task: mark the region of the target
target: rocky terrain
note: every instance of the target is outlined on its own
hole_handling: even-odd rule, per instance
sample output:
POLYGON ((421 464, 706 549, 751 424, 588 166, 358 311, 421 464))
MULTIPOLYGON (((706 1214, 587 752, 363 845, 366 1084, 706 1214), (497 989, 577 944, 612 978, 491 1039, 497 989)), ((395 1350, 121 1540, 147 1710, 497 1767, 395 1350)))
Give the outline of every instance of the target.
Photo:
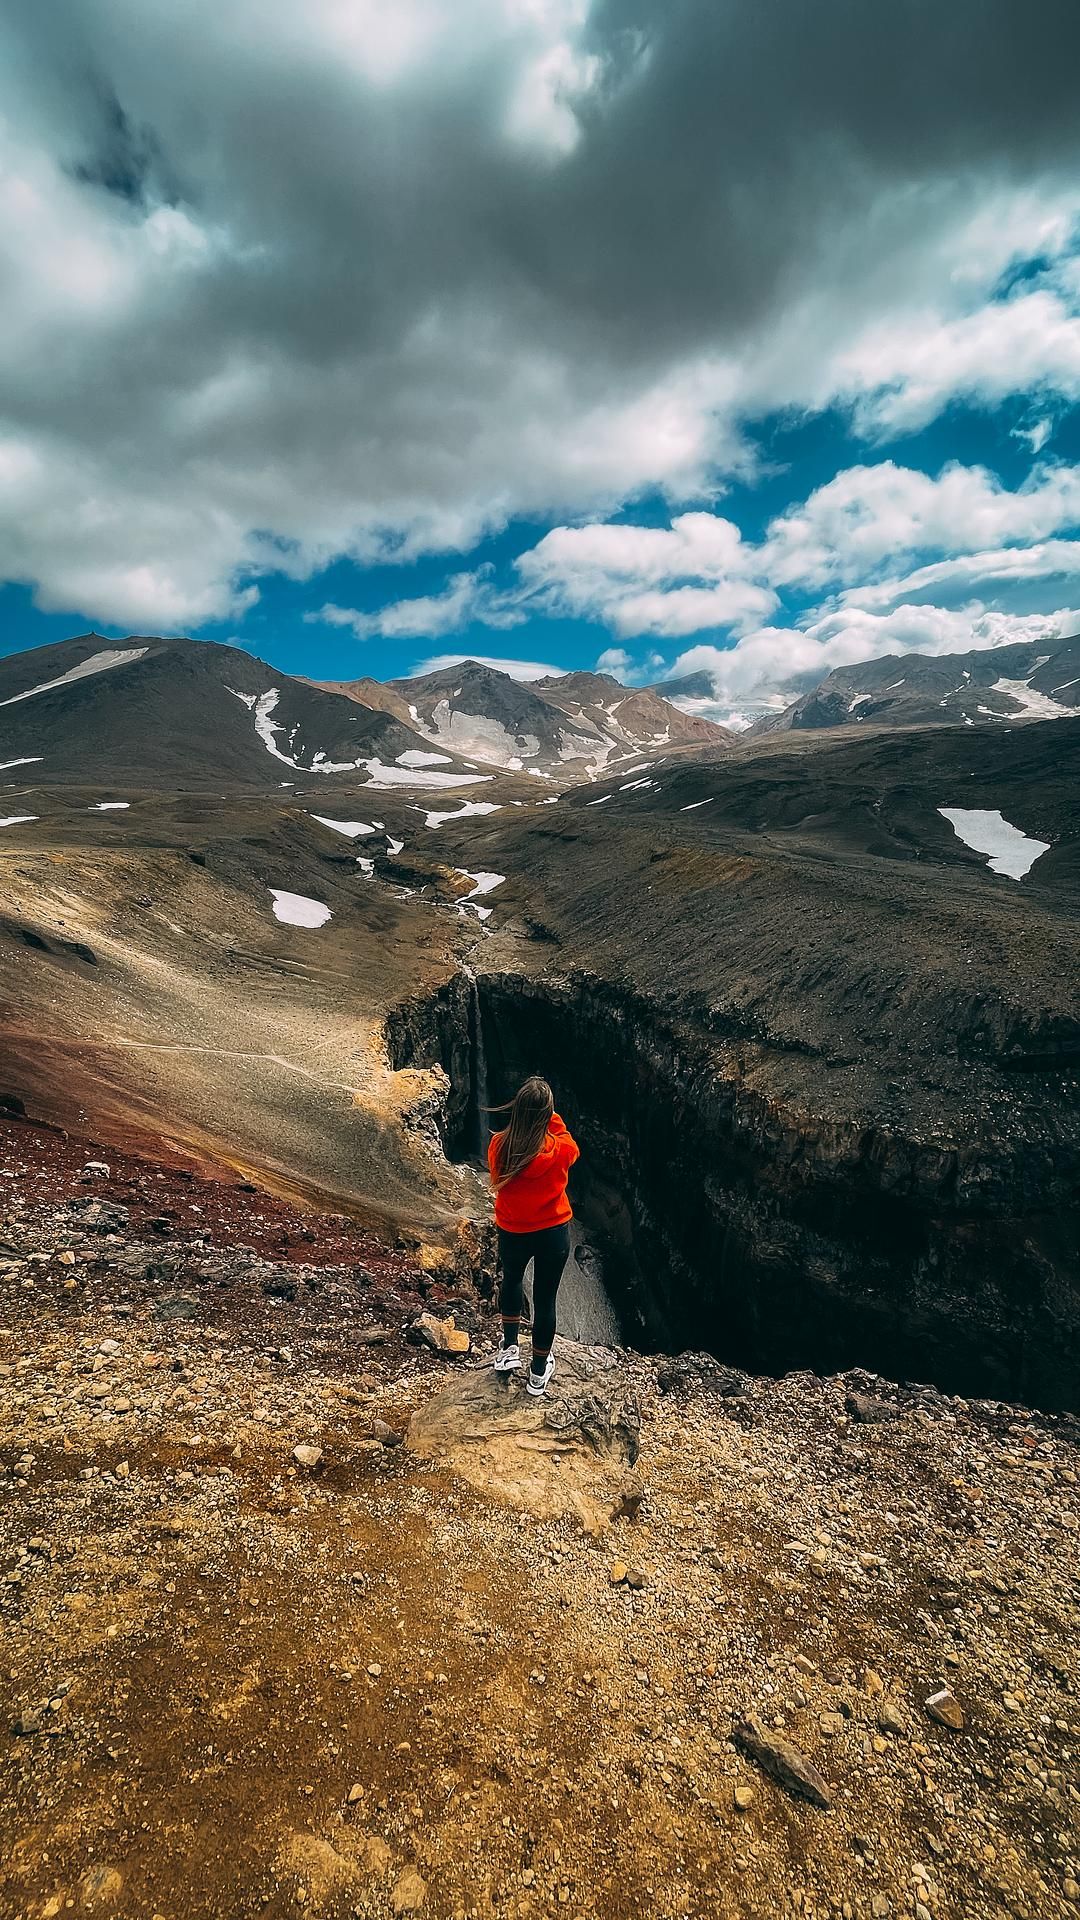
POLYGON ((688 714, 653 689, 629 689, 607 674, 578 672, 546 677, 526 683, 472 660, 432 672, 383 684, 369 679, 337 684, 336 690, 367 706, 386 711, 419 730, 430 743, 507 770, 556 777, 565 783, 593 778, 648 751, 731 745, 732 735, 710 721, 688 714))
POLYGON ((483 1367, 493 1328, 483 1298, 422 1243, 395 1253, 343 1220, 296 1210, 243 1184, 166 1171, 24 1122, 4 1122, 0 1220, 0 1602, 4 1622, 1 1912, 31 1920, 73 1912, 170 1919, 256 1915, 533 1915, 840 1916, 842 1920, 1043 1920, 1078 1908, 1077 1433, 1075 1422, 866 1376, 755 1378, 695 1354, 669 1359, 563 1347, 550 1400, 534 1405, 483 1367))

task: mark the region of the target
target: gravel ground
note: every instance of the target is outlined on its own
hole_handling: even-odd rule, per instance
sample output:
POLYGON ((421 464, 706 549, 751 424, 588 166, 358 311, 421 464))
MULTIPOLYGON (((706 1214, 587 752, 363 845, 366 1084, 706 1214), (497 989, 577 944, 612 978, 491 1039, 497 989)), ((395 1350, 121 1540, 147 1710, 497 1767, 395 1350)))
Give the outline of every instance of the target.
POLYGON ((398 1443, 435 1392, 465 1397, 492 1339, 486 1308, 466 1287, 409 1255, 245 1189, 119 1164, 85 1177, 82 1144, 14 1124, 7 1131, 0 1209, 0 1914, 43 1920, 70 1911, 162 1920, 291 1915, 731 1916, 1033 1920, 1080 1910, 1078 1632, 1079 1447, 1075 1422, 859 1376, 750 1380, 701 1357, 617 1359, 587 1387, 597 1404, 615 1389, 640 1422, 640 1459, 603 1447, 587 1463, 611 1516, 586 1532, 569 1495, 573 1458, 590 1450, 566 1364, 530 1441, 545 1499, 398 1443), (471 1332, 474 1352, 460 1362, 412 1343, 408 1330, 424 1308, 471 1332), (786 1737, 831 1804, 817 1806, 775 1777, 786 1737), (766 1766, 733 1736, 753 1715, 766 1766))

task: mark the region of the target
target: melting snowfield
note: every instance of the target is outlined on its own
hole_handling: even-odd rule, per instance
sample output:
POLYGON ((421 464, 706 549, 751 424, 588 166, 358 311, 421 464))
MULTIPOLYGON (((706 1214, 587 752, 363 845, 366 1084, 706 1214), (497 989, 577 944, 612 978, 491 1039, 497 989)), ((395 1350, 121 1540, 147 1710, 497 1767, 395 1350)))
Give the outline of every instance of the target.
POLYGON ((941 807, 937 811, 949 821, 958 837, 971 849, 989 856, 989 870, 1018 880, 1022 879, 1040 856, 1048 850, 1050 845, 1028 836, 1005 820, 999 810, 949 808, 941 807))
MULTIPOLYGON (((249 694, 228 686, 227 691, 251 711, 256 734, 269 753, 294 771, 323 774, 352 772, 362 769, 367 770, 370 785, 377 788, 405 786, 453 787, 479 783, 491 777, 483 774, 436 773, 428 769, 412 766, 387 766, 377 757, 359 757, 351 761, 332 762, 322 750, 316 751, 306 766, 279 746, 278 735, 285 735, 290 750, 294 748, 300 722, 287 729, 284 722, 272 718, 278 707, 281 690, 273 687, 260 695, 249 694)), ((415 758, 416 750, 409 750, 409 757, 415 758)))
POLYGON ((350 839, 374 833, 375 829, 374 825, 363 822, 341 821, 326 817, 312 814, 311 818, 350 839))
POLYGON ((457 820, 472 815, 484 815, 501 809, 499 803, 465 801, 459 809, 445 812, 429 811, 425 813, 425 823, 429 828, 436 829, 446 821, 457 820))
MULTIPOLYGON (((1022 709, 1025 717, 1037 719, 1051 719, 1061 717, 1076 718, 1078 710, 1057 701, 1029 685, 1028 681, 999 678, 993 685, 993 691, 1002 693, 1013 699, 1022 709)), ((1044 659, 1036 665, 1046 664, 1044 659)))
POLYGON ((270 888, 275 918, 287 924, 312 928, 321 927, 331 916, 331 909, 322 902, 284 890, 270 888))
POLYGON ((92 656, 62 675, 31 688, 0 702, 0 707, 17 703, 99 673, 122 664, 140 659, 148 652, 147 647, 124 649, 108 649, 92 656))

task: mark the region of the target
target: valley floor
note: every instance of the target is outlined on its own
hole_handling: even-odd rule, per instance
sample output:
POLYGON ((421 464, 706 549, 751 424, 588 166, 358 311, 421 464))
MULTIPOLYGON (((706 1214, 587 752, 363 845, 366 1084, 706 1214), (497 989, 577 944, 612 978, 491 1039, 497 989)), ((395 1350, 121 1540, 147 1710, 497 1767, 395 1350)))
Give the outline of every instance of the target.
POLYGON ((49 1920, 70 1911, 144 1920, 336 1916, 764 1916, 984 1920, 1080 1912, 1079 1448, 1077 1423, 857 1377, 753 1380, 693 1356, 671 1361, 567 1348, 548 1403, 498 1402, 475 1362, 491 1349, 492 1318, 476 1296, 408 1254, 249 1190, 111 1160, 110 1176, 81 1173, 92 1150, 46 1131, 5 1122, 0 1209, 0 1915, 49 1920), (791 1795, 731 1738, 747 1714, 795 1743, 825 1782, 828 1810, 791 1795), (471 1331, 474 1352, 462 1362, 411 1344, 404 1332, 425 1305, 471 1331), (949 1687, 964 1726, 940 1725, 924 1704, 949 1687))

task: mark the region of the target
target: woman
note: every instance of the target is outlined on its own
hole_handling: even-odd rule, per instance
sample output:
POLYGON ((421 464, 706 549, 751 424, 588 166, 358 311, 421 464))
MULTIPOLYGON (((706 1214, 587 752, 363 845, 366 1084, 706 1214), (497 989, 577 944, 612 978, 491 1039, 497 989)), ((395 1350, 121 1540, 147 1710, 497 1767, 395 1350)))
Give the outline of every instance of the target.
POLYGON ((530 1258, 533 1262, 533 1338, 527 1391, 536 1397, 545 1393, 554 1369, 552 1350, 556 1327, 556 1295, 570 1249, 569 1222, 573 1215, 566 1191, 569 1169, 579 1157, 579 1149, 554 1109, 551 1088, 541 1077, 527 1078, 509 1106, 511 1116, 505 1128, 491 1137, 487 1160, 495 1193, 495 1213, 503 1278, 500 1296, 503 1342, 493 1364, 498 1372, 513 1372, 520 1367, 519 1335, 523 1276, 530 1258))

